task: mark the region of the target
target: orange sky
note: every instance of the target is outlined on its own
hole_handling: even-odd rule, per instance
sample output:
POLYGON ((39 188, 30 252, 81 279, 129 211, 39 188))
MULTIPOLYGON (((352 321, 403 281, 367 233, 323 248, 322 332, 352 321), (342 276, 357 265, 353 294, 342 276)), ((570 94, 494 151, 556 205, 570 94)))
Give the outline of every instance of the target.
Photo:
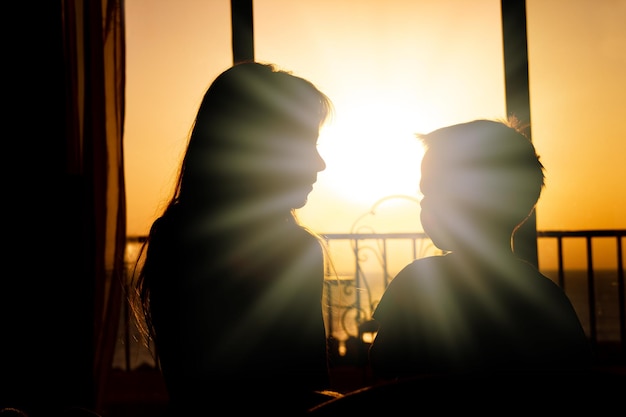
MULTIPOLYGON (((336 119, 320 136, 320 150, 328 165, 300 216, 304 223, 322 233, 350 232, 354 222, 378 200, 393 193, 418 198, 420 148, 412 134, 476 118, 505 117, 501 29, 499 0, 406 0, 402 1, 350 0, 255 0, 255 58, 275 63, 314 82, 335 101, 336 119)), ((626 24, 626 0, 527 0, 532 138, 546 167, 547 185, 537 210, 537 229, 626 229, 626 24)), ((230 0, 130 0, 125 3, 127 23, 127 98, 125 136, 128 235, 145 234, 169 193, 199 101, 211 80, 231 63, 230 0)), ((375 220, 378 231, 421 231, 418 205, 410 199, 395 199, 381 204, 375 220)))

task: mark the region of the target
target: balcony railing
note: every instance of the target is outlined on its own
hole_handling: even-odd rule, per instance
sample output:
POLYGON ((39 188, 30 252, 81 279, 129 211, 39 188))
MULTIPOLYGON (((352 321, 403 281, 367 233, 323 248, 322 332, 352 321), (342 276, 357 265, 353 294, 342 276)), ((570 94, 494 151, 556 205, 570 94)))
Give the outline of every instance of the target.
MULTIPOLYGON (((591 342, 597 348, 601 358, 610 364, 626 364, 626 319, 624 271, 624 240, 626 230, 537 231, 539 269, 563 288, 571 300, 591 342)), ((363 326, 367 323, 385 288, 400 269, 415 259, 440 252, 423 232, 412 233, 368 233, 322 234, 327 246, 329 262, 326 269, 325 290, 325 318, 331 347, 339 364, 343 358, 351 361, 363 342, 363 326)), ((136 336, 126 307, 119 332, 120 337, 113 367, 130 370, 140 366, 155 366, 149 349, 143 347, 136 336)), ((128 237, 129 266, 132 267, 137 248, 146 237, 128 237)))

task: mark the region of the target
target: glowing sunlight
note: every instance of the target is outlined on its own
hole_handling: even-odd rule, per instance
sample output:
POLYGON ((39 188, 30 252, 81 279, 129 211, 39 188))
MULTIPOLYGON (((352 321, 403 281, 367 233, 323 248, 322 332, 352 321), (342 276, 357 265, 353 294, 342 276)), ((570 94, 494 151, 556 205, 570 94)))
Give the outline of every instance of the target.
POLYGON ((326 170, 319 174, 318 186, 323 187, 334 193, 338 198, 366 207, 383 197, 394 194, 407 195, 417 197, 419 193, 420 163, 423 153, 422 145, 415 135, 418 129, 405 122, 412 119, 401 113, 408 113, 393 108, 369 110, 350 105, 351 112, 336 120, 324 128, 320 136, 318 148, 327 165, 326 170))

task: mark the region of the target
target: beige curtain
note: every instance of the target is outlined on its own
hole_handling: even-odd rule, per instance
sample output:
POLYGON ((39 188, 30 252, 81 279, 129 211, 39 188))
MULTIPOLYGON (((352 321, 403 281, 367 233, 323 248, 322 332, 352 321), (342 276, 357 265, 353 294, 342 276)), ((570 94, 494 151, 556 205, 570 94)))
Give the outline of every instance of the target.
POLYGON ((84 278, 93 280, 93 353, 94 407, 99 408, 102 404, 104 391, 115 348, 124 275, 124 258, 126 238, 126 210, 124 177, 123 140, 125 93, 125 33, 123 0, 64 0, 63 5, 63 37, 67 87, 67 130, 68 134, 67 153, 67 170, 70 175, 84 178, 87 202, 84 215, 87 220, 85 238, 92 241, 87 245, 93 249, 92 267, 93 275, 84 278))

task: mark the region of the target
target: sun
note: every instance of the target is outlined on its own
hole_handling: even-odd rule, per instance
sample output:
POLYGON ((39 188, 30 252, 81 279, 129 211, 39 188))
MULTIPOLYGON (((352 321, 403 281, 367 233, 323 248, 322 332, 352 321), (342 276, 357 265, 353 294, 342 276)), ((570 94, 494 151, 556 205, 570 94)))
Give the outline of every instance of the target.
POLYGON ((392 117, 381 117, 380 111, 376 117, 363 117, 362 113, 357 120, 346 120, 341 123, 333 123, 322 130, 317 148, 328 166, 318 177, 318 186, 326 188, 338 198, 359 205, 368 206, 389 195, 419 196, 420 166, 424 150, 420 141, 415 135, 416 131, 409 126, 400 124, 392 117))

